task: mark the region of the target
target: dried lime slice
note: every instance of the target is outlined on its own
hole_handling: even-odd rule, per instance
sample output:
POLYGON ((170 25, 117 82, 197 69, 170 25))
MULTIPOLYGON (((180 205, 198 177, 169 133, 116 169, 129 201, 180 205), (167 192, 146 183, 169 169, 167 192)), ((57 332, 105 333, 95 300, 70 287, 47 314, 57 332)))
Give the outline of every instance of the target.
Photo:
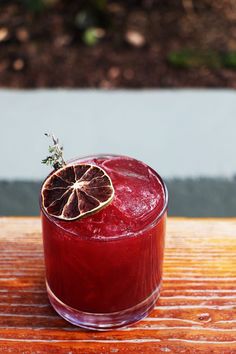
POLYGON ((68 165, 56 171, 46 179, 42 187, 41 196, 42 194, 42 205, 45 211, 50 215, 63 220, 75 220, 87 215, 94 213, 102 209, 112 201, 114 194, 114 190, 111 179, 103 169, 94 165, 86 164, 78 164, 74 165, 68 165))

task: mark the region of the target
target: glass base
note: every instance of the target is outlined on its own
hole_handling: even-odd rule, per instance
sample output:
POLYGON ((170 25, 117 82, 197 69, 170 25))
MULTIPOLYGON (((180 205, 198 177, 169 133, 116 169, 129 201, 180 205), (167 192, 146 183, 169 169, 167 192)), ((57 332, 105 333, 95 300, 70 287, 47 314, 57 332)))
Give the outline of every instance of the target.
POLYGON ((49 299, 53 307, 59 315, 69 322, 77 326, 87 329, 93 330, 104 331, 126 326, 136 322, 147 316, 155 306, 156 301, 159 296, 160 290, 160 286, 146 299, 144 301, 133 307, 128 309, 116 312, 108 313, 92 313, 80 311, 70 307, 59 300, 51 290, 49 286, 46 281, 47 290, 49 299))

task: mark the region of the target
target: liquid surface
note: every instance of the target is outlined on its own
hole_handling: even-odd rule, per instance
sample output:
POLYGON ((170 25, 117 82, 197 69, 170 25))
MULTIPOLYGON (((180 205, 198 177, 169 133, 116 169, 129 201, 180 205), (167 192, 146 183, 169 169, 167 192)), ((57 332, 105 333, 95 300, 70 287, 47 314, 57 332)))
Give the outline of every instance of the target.
POLYGON ((96 213, 76 221, 63 221, 56 219, 53 220, 62 228, 78 236, 96 238, 102 237, 127 236, 139 231, 156 219, 163 209, 165 204, 165 191, 162 183, 154 171, 145 164, 137 160, 131 158, 120 156, 82 159, 74 161, 79 163, 84 162, 97 165, 105 170, 111 179, 115 190, 115 194, 111 203, 103 209, 96 213))

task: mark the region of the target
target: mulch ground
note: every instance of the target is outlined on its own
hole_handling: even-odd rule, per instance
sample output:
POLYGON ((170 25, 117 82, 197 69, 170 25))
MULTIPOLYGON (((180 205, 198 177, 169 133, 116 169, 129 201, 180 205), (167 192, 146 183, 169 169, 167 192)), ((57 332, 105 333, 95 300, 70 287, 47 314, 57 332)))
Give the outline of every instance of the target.
POLYGON ((28 5, 29 1, 6 1, 0 0, 0 87, 21 88, 65 87, 72 88, 152 88, 159 87, 163 88, 174 87, 236 87, 236 70, 227 68, 203 65, 186 68, 176 68, 167 61, 168 55, 174 51, 186 49, 193 49, 198 51, 211 50, 220 53, 230 51, 236 51, 236 0, 209 0, 193 1, 189 0, 137 1, 108 1, 104 12, 105 20, 99 17, 98 26, 100 39, 92 46, 85 43, 83 39, 85 32, 78 24, 78 15, 89 10, 85 1, 75 1, 51 0, 50 5, 39 11, 32 10, 28 5))

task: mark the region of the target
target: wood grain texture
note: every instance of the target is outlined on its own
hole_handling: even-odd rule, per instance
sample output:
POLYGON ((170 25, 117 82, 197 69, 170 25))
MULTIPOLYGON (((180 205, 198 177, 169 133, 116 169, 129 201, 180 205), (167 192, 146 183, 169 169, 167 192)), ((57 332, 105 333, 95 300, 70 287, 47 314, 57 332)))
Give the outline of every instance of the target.
POLYGON ((85 331, 69 324, 58 316, 49 304, 44 286, 44 270, 40 223, 39 218, 1 218, 0 219, 0 353, 154 353, 236 353, 236 219, 194 219, 168 218, 164 271, 164 280, 160 298, 154 310, 149 317, 130 327, 108 332, 85 331))

